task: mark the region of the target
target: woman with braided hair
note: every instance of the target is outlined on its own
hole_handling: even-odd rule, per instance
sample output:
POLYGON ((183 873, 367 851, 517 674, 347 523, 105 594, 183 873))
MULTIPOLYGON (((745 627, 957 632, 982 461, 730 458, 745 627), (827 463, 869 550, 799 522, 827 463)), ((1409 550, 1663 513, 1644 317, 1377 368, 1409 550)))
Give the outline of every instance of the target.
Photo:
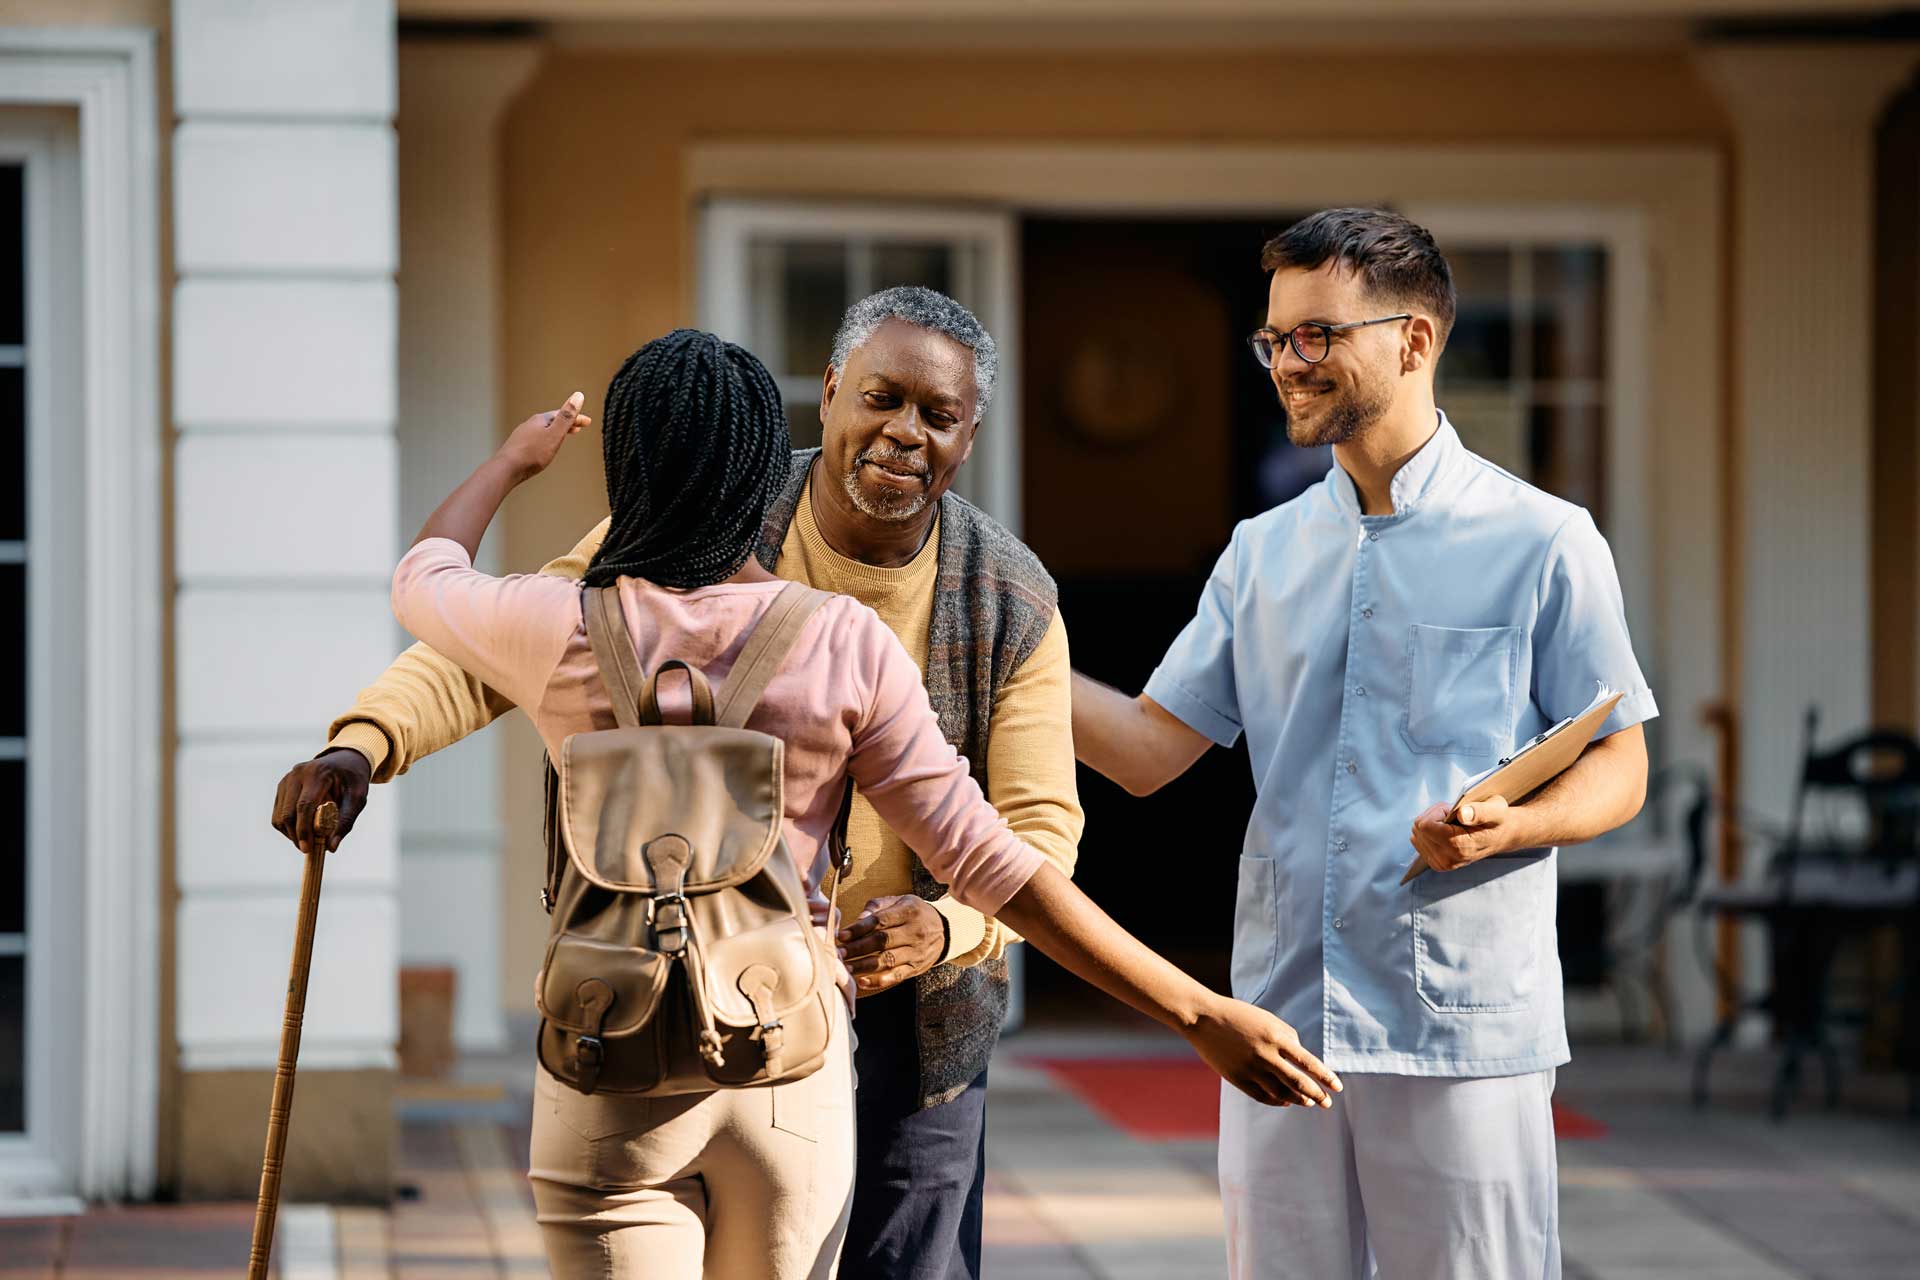
POLYGON ((629 357, 608 386, 603 433, 611 521, 607 537, 585 576, 588 586, 603 587, 623 576, 644 578, 658 586, 683 589, 708 585, 733 576, 747 561, 767 506, 784 477, 791 450, 786 418, 773 377, 751 353, 704 332, 682 329, 651 342, 629 357))
MULTIPOLYGON (((784 740, 784 833, 823 929, 829 919, 823 850, 849 778, 961 901, 1007 922, 1058 962, 1183 1034, 1223 1077, 1264 1103, 1327 1106, 1338 1083, 1272 1015, 1212 993, 1128 935, 1005 824, 940 731, 915 664, 877 615, 851 598, 837 595, 810 616, 746 725, 784 740)), ((845 994, 825 1064, 807 1077, 762 1088, 644 1098, 574 1092, 539 1070, 529 1171, 554 1276, 575 1277, 822 1277, 832 1275, 850 1212, 854 1144, 845 970, 838 971, 845 994)), ((756 624, 786 585, 753 556, 762 521, 790 463, 786 419, 774 380, 750 353, 706 333, 680 329, 640 348, 608 386, 602 433, 612 525, 585 581, 616 588, 642 671, 678 658, 720 686, 756 624)), ((566 439, 586 425, 578 392, 557 411, 533 416, 439 506, 394 574, 393 607, 403 626, 526 710, 555 758, 567 736, 615 723, 588 639, 577 585, 545 574, 492 578, 471 567, 477 545, 506 494, 549 466, 566 439)))

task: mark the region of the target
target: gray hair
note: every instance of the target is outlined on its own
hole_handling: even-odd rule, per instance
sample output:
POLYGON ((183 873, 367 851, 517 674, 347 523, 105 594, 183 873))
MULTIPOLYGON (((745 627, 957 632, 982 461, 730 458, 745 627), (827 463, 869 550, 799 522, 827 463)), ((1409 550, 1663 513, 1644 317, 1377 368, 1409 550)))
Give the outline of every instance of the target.
POLYGON ((997 376, 998 356, 993 338, 970 310, 944 293, 918 286, 899 286, 879 291, 858 301, 846 311, 834 340, 829 366, 839 375, 854 350, 865 344, 883 323, 894 318, 949 338, 973 352, 977 399, 975 421, 983 418, 992 399, 997 376))

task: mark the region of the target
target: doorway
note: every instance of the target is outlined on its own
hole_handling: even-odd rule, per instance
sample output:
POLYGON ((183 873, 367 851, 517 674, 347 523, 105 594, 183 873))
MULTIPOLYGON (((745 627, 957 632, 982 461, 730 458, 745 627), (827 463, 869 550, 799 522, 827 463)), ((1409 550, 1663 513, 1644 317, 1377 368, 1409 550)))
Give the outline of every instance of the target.
MULTIPOLYGON (((1261 245, 1296 216, 1280 211, 1267 218, 1224 220, 1027 218, 1021 228, 1025 389, 1022 410, 1025 538, 1056 578, 1075 668, 1130 693, 1138 691, 1187 621, 1236 522, 1294 496, 1326 474, 1330 451, 1294 449, 1270 384, 1242 339, 1265 320, 1266 278, 1257 265, 1261 245)), ((1137 799, 1082 766, 1078 781, 1087 823, 1075 879, 1116 920, 1216 989, 1226 990, 1237 865, 1254 791, 1244 745, 1208 752, 1188 773, 1153 796, 1137 799)), ((1030 1007, 1038 1017, 1071 1017, 1088 1007, 1084 987, 1036 954, 1028 970, 1030 1007)))

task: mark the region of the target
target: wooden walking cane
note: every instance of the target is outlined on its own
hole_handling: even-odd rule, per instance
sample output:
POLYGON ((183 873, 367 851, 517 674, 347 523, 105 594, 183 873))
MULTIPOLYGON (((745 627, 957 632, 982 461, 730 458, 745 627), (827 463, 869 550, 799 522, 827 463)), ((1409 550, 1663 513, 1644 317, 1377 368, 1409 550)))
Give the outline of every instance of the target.
POLYGON ((278 1064, 276 1072, 247 1280, 266 1280, 280 1194, 285 1147, 290 1116, 325 854, 340 819, 337 804, 326 800, 315 811, 314 824, 317 847, 306 856, 278 1064))

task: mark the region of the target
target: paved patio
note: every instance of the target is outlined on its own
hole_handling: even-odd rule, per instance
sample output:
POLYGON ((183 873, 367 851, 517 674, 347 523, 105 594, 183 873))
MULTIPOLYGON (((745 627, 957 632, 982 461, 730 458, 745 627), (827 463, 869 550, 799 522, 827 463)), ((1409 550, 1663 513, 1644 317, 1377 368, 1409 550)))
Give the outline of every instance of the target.
MULTIPOLYGON (((1920 1276, 1920 1126, 1906 1120, 1899 1080, 1850 1078, 1838 1113, 1806 1104, 1782 1126, 1764 1117, 1765 1055, 1730 1058, 1711 1110, 1696 1113, 1685 1102, 1683 1064, 1656 1049, 1585 1048, 1561 1075, 1558 1099, 1589 1131, 1561 1142, 1564 1242, 1569 1280, 1888 1280, 1920 1276)), ((986 1274, 996 1280, 1163 1280, 1224 1274, 1210 1137, 1147 1140, 1129 1136, 1034 1060, 1156 1058, 1179 1054, 1182 1046, 1156 1031, 1075 1029, 1017 1036, 1005 1044, 991 1074, 986 1274)), ((467 1064, 464 1081, 417 1090, 401 1107, 399 1195, 389 1210, 292 1205, 283 1210, 278 1255, 281 1280, 460 1280, 546 1274, 523 1180, 527 1102, 520 1064, 467 1064)), ((253 1207, 234 1204, 105 1208, 74 1218, 0 1221, 0 1280, 202 1280, 243 1274, 253 1207)))

